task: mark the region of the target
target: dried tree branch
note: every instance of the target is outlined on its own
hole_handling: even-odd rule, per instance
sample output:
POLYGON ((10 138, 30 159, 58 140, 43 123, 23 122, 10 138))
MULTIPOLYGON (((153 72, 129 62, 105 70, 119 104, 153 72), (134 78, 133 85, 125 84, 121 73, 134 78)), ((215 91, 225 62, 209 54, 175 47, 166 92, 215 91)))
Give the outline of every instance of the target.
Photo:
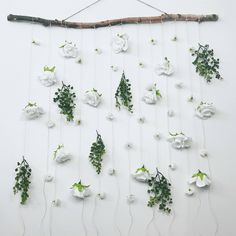
POLYGON ((113 26, 123 24, 134 24, 138 23, 145 24, 145 23, 150 24, 165 22, 172 21, 186 21, 199 22, 217 21, 218 19, 218 15, 214 14, 204 15, 182 14, 162 14, 161 16, 139 17, 129 17, 125 18, 108 20, 96 22, 71 22, 60 20, 55 19, 55 20, 46 19, 38 17, 18 15, 16 15, 11 14, 7 16, 7 20, 13 22, 26 22, 37 23, 47 27, 48 26, 54 26, 72 28, 84 29, 95 28, 105 27, 109 26, 113 26))

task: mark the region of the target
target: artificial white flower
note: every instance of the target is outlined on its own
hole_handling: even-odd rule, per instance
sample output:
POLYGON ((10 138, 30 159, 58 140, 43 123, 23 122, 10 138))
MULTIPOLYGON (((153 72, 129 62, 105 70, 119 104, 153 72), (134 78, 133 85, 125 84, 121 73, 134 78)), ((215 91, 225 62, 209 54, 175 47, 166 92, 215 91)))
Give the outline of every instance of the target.
POLYGON ((49 87, 55 84, 57 81, 55 70, 56 68, 55 66, 51 67, 51 68, 47 66, 44 66, 42 74, 38 77, 42 85, 47 86, 45 87, 49 87))
POLYGON ((173 171, 176 170, 176 166, 177 167, 175 163, 171 163, 167 166, 173 171))
POLYGON ((144 95, 142 99, 146 104, 157 104, 155 103, 159 100, 158 99, 162 97, 162 96, 160 92, 156 87, 156 84, 153 85, 148 87, 147 90, 147 91, 144 95))
POLYGON ((53 121, 49 120, 47 123, 47 127, 50 128, 51 128, 55 127, 55 123, 53 121))
POLYGON ((150 42, 152 45, 156 45, 157 44, 157 40, 153 38, 152 39, 151 37, 150 42))
POLYGON ((127 201, 129 204, 134 203, 136 199, 135 196, 136 195, 131 194, 127 196, 127 201))
POLYGON ((114 176, 116 172, 114 168, 109 168, 108 170, 108 174, 112 176, 113 174, 114 176))
POLYGON ((60 199, 55 199, 52 201, 52 205, 55 207, 59 207, 61 204, 61 203, 60 199))
POLYGON ((39 118, 43 113, 44 115, 44 112, 42 108, 40 107, 35 103, 33 103, 29 102, 25 107, 23 110, 23 112, 26 118, 32 120, 30 119, 35 119, 39 118))
POLYGON ((208 153, 206 149, 200 149, 199 151, 199 155, 204 158, 208 157, 208 153))
POLYGON ((106 116, 107 120, 112 121, 115 119, 114 115, 111 113, 110 113, 106 116))
POLYGON ((40 46, 40 42, 34 39, 32 39, 32 44, 38 46, 40 46))
POLYGON ((52 182, 53 178, 53 176, 49 174, 47 174, 46 176, 45 174, 44 181, 47 182, 52 182))
POLYGON ((172 147, 176 149, 181 149, 179 150, 189 148, 191 147, 192 139, 189 137, 188 137, 182 133, 177 133, 175 134, 170 134, 171 136, 166 140, 169 141, 171 143, 172 147))
POLYGON ((196 111, 196 116, 201 119, 205 119, 203 120, 210 118, 215 114, 216 110, 214 106, 212 104, 204 102, 201 102, 197 108, 196 111))
POLYGON ((77 44, 75 44, 71 42, 65 41, 65 43, 61 46, 60 47, 62 55, 67 58, 76 58, 78 55, 78 49, 76 45, 77 44))
POLYGON ((116 54, 117 53, 118 53, 127 51, 128 47, 128 35, 126 34, 117 34, 112 40, 112 48, 116 54))
POLYGON ((57 162, 59 163, 63 163, 71 159, 71 154, 65 151, 64 145, 58 145, 57 149, 54 151, 53 155, 53 159, 57 162))
POLYGON ((91 192, 89 188, 89 185, 83 185, 80 180, 78 183, 74 183, 72 186, 72 188, 73 192, 72 192, 74 197, 79 197, 77 198, 83 199, 90 196, 91 194, 91 192))
POLYGON ((105 192, 101 192, 96 195, 98 196, 100 200, 104 200, 106 197, 106 193, 105 192))
POLYGON ((186 195, 188 196, 192 196, 194 193, 195 192, 193 188, 189 187, 188 188, 185 192, 186 195))
POLYGON ((163 63, 158 65, 155 70, 158 75, 164 75, 169 76, 173 74, 174 73, 174 69, 172 64, 170 62, 166 56, 164 59, 164 62, 163 63))
POLYGON ((132 175, 135 180, 139 182, 148 182, 146 181, 150 178, 150 174, 148 169, 146 169, 144 165, 142 167, 137 169, 132 175))
POLYGON ((191 94, 188 98, 187 96, 187 101, 189 102, 193 102, 194 100, 194 98, 191 94))
POLYGON ((139 62, 138 64, 140 68, 144 68, 144 66, 145 66, 143 62, 139 62))
POLYGON ((206 173, 204 173, 199 170, 198 171, 198 172, 192 175, 192 176, 189 181, 190 185, 191 184, 195 183, 197 187, 201 188, 207 186, 209 186, 211 183, 211 181, 206 173))
POLYGON ((84 102, 89 105, 95 107, 96 107, 100 104, 101 100, 101 98, 102 94, 99 94, 96 89, 91 89, 93 90, 88 91, 85 93, 84 102))
POLYGON ((169 117, 173 117, 175 114, 173 110, 171 109, 170 108, 167 112, 167 114, 169 117))

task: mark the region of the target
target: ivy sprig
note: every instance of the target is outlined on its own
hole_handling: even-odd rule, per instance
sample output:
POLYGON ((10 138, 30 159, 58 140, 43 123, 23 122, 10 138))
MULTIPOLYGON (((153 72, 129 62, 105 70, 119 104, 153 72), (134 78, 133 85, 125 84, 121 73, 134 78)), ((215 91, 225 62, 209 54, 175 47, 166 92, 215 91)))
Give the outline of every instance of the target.
POLYGON ((195 67, 196 68, 196 72, 205 79, 208 83, 212 81, 213 78, 219 79, 223 79, 220 74, 219 71, 219 58, 215 58, 214 55, 214 51, 213 49, 209 49, 209 45, 204 45, 198 44, 198 48, 197 50, 193 49, 190 49, 191 54, 196 57, 194 61, 192 63, 195 67))
POLYGON ((102 161, 103 161, 102 157, 105 153, 105 146, 102 139, 101 135, 96 130, 97 135, 96 142, 92 143, 91 149, 90 150, 89 159, 91 163, 96 169, 97 174, 100 174, 102 165, 102 161))
POLYGON ((67 121, 73 121, 74 117, 74 113, 73 112, 76 105, 74 99, 75 101, 76 96, 74 92, 73 91, 73 86, 69 85, 67 85, 62 82, 62 86, 60 89, 59 87, 56 93, 55 91, 55 96, 53 99, 54 102, 57 103, 60 110, 60 114, 62 114, 66 116, 67 121))
POLYGON ((169 205, 172 204, 171 190, 170 189, 171 185, 169 182, 161 172, 160 173, 158 169, 156 169, 156 175, 150 177, 147 182, 149 187, 148 191, 147 191, 150 195, 148 203, 148 206, 151 207, 155 206, 156 204, 159 205, 159 209, 162 211, 169 213, 171 212, 169 205))
POLYGON ((23 155, 23 159, 21 162, 17 162, 17 167, 15 170, 16 174, 15 179, 15 185, 13 186, 13 190, 14 194, 18 193, 19 191, 21 194, 21 202, 19 202, 23 205, 25 204, 29 196, 28 191, 29 191, 30 183, 31 171, 32 171, 28 163, 24 157, 23 155))
POLYGON ((127 108, 129 112, 133 113, 132 96, 131 89, 131 85, 128 79, 126 79, 124 71, 123 71, 121 79, 118 87, 115 94, 116 103, 116 107, 120 110, 121 106, 123 106, 127 108))

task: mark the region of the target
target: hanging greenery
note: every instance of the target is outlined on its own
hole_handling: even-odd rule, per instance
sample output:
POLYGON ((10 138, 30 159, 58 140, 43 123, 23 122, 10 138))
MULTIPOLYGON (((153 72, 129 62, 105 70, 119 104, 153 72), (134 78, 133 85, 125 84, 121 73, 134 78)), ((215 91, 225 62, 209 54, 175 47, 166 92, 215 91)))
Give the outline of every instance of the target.
POLYGON ((15 170, 16 174, 15 179, 15 184, 13 188, 14 194, 21 192, 21 202, 20 202, 22 205, 25 204, 29 196, 28 191, 29 191, 30 183, 31 169, 28 163, 24 157, 23 155, 23 159, 21 162, 17 162, 17 167, 15 170))
POLYGON ((219 59, 214 57, 214 51, 213 49, 209 49, 209 45, 204 45, 198 44, 198 49, 196 50, 192 48, 190 50, 191 54, 195 57, 195 59, 192 63, 195 67, 196 68, 196 72, 205 79, 208 83, 212 81, 213 78, 219 79, 223 79, 220 74, 219 71, 219 59))
POLYGON ((73 91, 73 86, 69 85, 65 85, 62 81, 62 87, 57 90, 57 92, 55 92, 55 96, 53 100, 56 104, 57 103, 60 110, 60 113, 66 116, 67 121, 73 121, 74 117, 74 113, 73 112, 76 105, 74 99, 75 101, 76 96, 74 92, 73 91))
POLYGON ((96 130, 97 136, 96 142, 92 143, 92 145, 90 151, 89 158, 91 163, 96 169, 97 174, 100 174, 102 165, 102 157, 105 153, 105 146, 102 139, 101 135, 96 130))
POLYGON ((164 175, 156 169, 156 174, 155 176, 151 176, 147 181, 149 188, 147 192, 151 195, 150 196, 148 203, 148 206, 151 207, 155 206, 157 204, 159 205, 159 209, 170 214, 171 210, 169 206, 171 203, 172 205, 171 191, 170 189, 171 185, 164 175))
POLYGON ((118 87, 115 94, 116 103, 116 107, 119 109, 123 106, 127 108, 129 112, 133 113, 132 97, 131 90, 131 85, 128 79, 126 79, 124 71, 123 71, 121 79, 118 87))

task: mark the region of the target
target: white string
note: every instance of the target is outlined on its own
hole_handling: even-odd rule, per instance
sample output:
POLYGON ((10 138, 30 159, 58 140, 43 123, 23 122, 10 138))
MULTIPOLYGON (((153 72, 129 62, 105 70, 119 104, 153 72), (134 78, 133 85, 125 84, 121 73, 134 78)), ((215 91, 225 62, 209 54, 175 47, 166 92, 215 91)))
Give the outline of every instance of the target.
MULTIPOLYGON (((216 236, 217 235, 219 230, 219 226, 218 219, 213 208, 211 198, 210 191, 210 187, 208 190, 207 188, 208 202, 211 214, 214 220, 215 224, 215 231, 214 235, 216 236)), ((203 141, 203 148, 206 148, 206 137, 205 124, 203 120, 201 120, 202 131, 203 141)), ((204 92, 203 89, 202 79, 200 77, 200 91, 201 101, 203 101, 204 92)), ((212 172, 209 158, 208 156, 207 161, 209 173, 210 178, 212 179, 212 172)), ((201 43, 201 36, 200 25, 200 21, 198 24, 198 35, 199 43, 201 43)))
MULTIPOLYGON (((117 192, 117 198, 115 208, 114 210, 114 214, 113 218, 116 229, 120 236, 122 236, 122 234, 117 222, 117 215, 119 207, 120 197, 120 188, 118 178, 116 174, 116 172, 114 176, 116 182, 117 192)), ((115 150, 115 146, 114 144, 115 142, 114 137, 115 139, 114 130, 114 125, 112 120, 111 122, 111 155, 112 167, 115 171, 116 170, 116 166, 114 156, 115 150)), ((110 69, 110 77, 109 75, 110 81, 110 113, 113 114, 113 74, 111 68, 110 69)), ((114 66, 113 65, 112 50, 112 47, 110 47, 110 65, 114 66)), ((112 39, 112 29, 110 24, 109 26, 110 40, 112 39)))

